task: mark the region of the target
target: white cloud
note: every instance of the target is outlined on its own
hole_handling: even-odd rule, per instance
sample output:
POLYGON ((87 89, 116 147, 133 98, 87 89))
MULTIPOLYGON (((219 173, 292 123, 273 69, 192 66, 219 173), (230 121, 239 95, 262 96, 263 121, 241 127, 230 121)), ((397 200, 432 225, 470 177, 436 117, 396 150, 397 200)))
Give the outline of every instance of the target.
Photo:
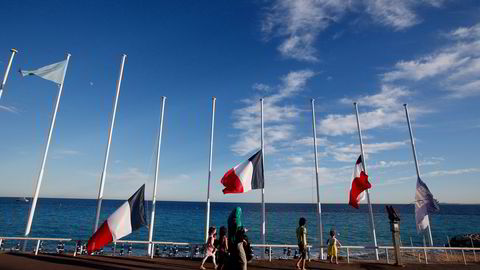
MULTIPOLYGON (((480 173, 480 169, 478 168, 466 168, 462 169, 442 170, 437 170, 428 172, 421 175, 422 180, 429 178, 428 181, 434 180, 436 178, 434 177, 439 177, 453 175, 458 175, 469 174, 480 173)), ((380 185, 385 185, 400 184, 409 181, 415 180, 417 178, 416 174, 411 176, 399 177, 400 178, 391 179, 379 184, 380 185)))
MULTIPOLYGON (((340 144, 334 144, 327 146, 326 151, 328 155, 332 156, 335 160, 343 162, 354 162, 358 157, 360 153, 360 149, 359 145, 355 144, 344 145, 340 144)), ((366 155, 370 154, 374 154, 386 151, 397 149, 403 147, 407 145, 407 141, 398 141, 396 142, 384 142, 380 143, 364 144, 364 150, 366 155)))
POLYGON ((69 157, 76 156, 81 154, 82 153, 76 150, 70 149, 61 149, 59 150, 55 150, 52 155, 53 158, 56 159, 61 159, 69 157))
POLYGON ((447 34, 447 37, 449 37, 453 39, 478 39, 480 36, 480 23, 470 27, 460 27, 454 30, 447 34))
POLYGON ((12 106, 8 106, 0 105, 0 111, 4 111, 16 114, 20 113, 19 112, 19 111, 16 107, 12 106))
MULTIPOLYGON (((406 102, 406 98, 412 94, 412 93, 403 87, 388 85, 382 85, 380 93, 356 98, 358 106, 371 108, 370 111, 359 113, 359 120, 361 125, 362 131, 383 127, 390 127, 405 122, 405 113, 402 104, 406 102)), ((353 113, 344 115, 338 114, 330 114, 320 120, 317 129, 318 133, 330 136, 337 136, 347 134, 352 134, 357 132, 356 116, 353 113)), ((426 108, 409 107, 409 110, 412 115, 417 115, 429 112, 426 108)), ((339 103, 352 105, 352 112, 354 99, 348 98, 342 98, 339 103)))
MULTIPOLYGON (((415 11, 418 6, 425 5, 436 7, 440 7, 443 1, 441 0, 428 0, 424 1, 404 0, 400 1, 392 0, 371 0, 355 1, 347 0, 343 1, 321 0, 279 0, 273 2, 268 8, 263 19, 262 30, 268 37, 277 37, 282 39, 278 49, 282 56, 302 61, 315 62, 319 60, 314 45, 320 34, 331 25, 337 23, 348 14, 366 13, 370 15, 374 22, 397 30, 401 30, 413 26, 421 21, 415 11)), ((338 33, 332 38, 338 38, 338 33)))
POLYGON ((412 8, 412 2, 404 0, 400 1, 394 0, 372 0, 366 2, 367 6, 366 11, 371 15, 373 20, 377 23, 392 27, 396 30, 399 30, 407 28, 419 23, 419 19, 412 8))
POLYGON ((260 83, 256 83, 251 87, 255 90, 257 90, 261 92, 269 92, 270 90, 270 86, 269 86, 265 84, 260 83))
POLYGON ((112 180, 122 182, 137 182, 142 183, 147 182, 152 179, 150 179, 150 175, 140 171, 138 168, 128 168, 127 170, 119 173, 111 173, 107 175, 108 180, 112 180))
MULTIPOLYGON (((391 168, 401 166, 409 165, 413 165, 414 164, 413 160, 409 160, 411 161, 381 161, 376 164, 369 165, 369 168, 373 169, 380 168, 391 168)), ((423 166, 434 165, 438 164, 443 160, 440 160, 436 158, 429 158, 431 159, 421 160, 419 162, 419 166, 423 166)))
MULTIPOLYGON (((298 117, 301 111, 300 109, 293 105, 284 104, 284 101, 304 90, 307 81, 316 74, 310 70, 293 71, 281 78, 282 83, 279 86, 272 88, 272 94, 264 98, 264 128, 265 147, 266 151, 272 152, 276 151, 276 143, 290 139, 294 130, 294 124, 291 122, 298 117)), ((233 127, 239 130, 238 139, 231 148, 237 155, 245 155, 260 147, 260 107, 258 98, 244 100, 245 107, 238 109, 233 112, 234 122, 233 127)))
POLYGON ((63 155, 76 155, 80 154, 80 152, 76 150, 68 149, 64 149, 62 150, 58 150, 57 149, 56 154, 63 155))
POLYGON ((316 55, 316 50, 313 45, 319 33, 327 28, 331 23, 339 20, 343 15, 350 4, 350 1, 334 1, 312 0, 282 0, 275 1, 268 11, 263 21, 262 30, 269 35, 279 36, 285 38, 278 48, 281 54, 286 57, 298 60, 314 62, 319 60, 316 55))
POLYGON ((400 80, 420 81, 430 78, 437 78, 440 88, 449 91, 448 97, 459 98, 463 98, 480 94, 480 58, 480 24, 469 27, 461 27, 445 35, 455 41, 455 42, 417 59, 407 61, 403 60, 396 63, 392 71, 387 72, 382 75, 384 81, 389 82, 400 80))
MULTIPOLYGON (((399 109, 395 110, 386 110, 382 108, 379 108, 372 111, 361 113, 359 115, 362 131, 382 127, 391 126, 400 122, 405 121, 405 116, 403 110, 399 109)), ((329 114, 325 118, 320 120, 317 130, 320 134, 335 136, 347 134, 352 134, 357 132, 356 116, 353 114, 344 115, 336 114, 329 114)))
MULTIPOLYGON (((385 108, 390 108, 395 107, 399 105, 399 100, 404 97, 410 96, 411 92, 406 89, 407 88, 397 86, 389 85, 381 85, 381 91, 377 94, 372 95, 368 96, 364 96, 357 99, 355 101, 363 106, 385 108)), ((345 104, 352 105, 354 101, 353 99, 345 98, 341 99, 341 103, 345 104)))

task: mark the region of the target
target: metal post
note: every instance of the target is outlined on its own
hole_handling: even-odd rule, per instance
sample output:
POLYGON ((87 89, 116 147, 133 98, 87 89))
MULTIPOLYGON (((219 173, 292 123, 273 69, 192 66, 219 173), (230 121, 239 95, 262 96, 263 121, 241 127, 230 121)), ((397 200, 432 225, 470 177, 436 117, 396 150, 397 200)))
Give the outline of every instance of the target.
POLYGON ((11 55, 8 63, 6 69, 2 83, 0 86, 0 99, 1 99, 6 82, 10 71, 13 60, 14 57, 17 52, 18 54, 18 51, 16 49, 12 48, 11 50, 12 54, 11 55))
POLYGON ((115 256, 116 252, 116 242, 114 242, 113 256, 115 256))
MULTIPOLYGON (((474 261, 476 262, 477 261, 476 258, 476 253, 475 249, 473 249, 474 261)), ((473 240, 471 234, 470 237, 472 248, 476 248, 474 246, 473 240)), ((0 246, 1 244, 1 239, 0 241, 0 246)))
MULTIPOLYGON (((370 218, 370 227, 372 231, 372 235, 373 241, 375 248, 375 255, 377 262, 379 259, 376 235, 374 220, 373 214, 373 210, 371 204, 369 193, 369 189, 368 189, 364 192, 366 192, 370 218)), ((363 143, 362 135, 360 125, 359 118, 358 107, 356 102, 353 103, 355 109, 357 125, 359 137, 363 169, 364 167, 365 174, 367 174, 366 159, 364 154, 363 143)))
POLYGON ((314 152, 315 170, 316 183, 317 201, 317 232, 319 241, 320 259, 323 260, 324 258, 323 247, 323 226, 321 214, 322 214, 321 209, 320 197, 319 190, 319 179, 318 168, 317 145, 316 128, 315 107, 315 99, 311 98, 312 115, 313 137, 314 152))
POLYGON ((269 246, 269 259, 270 263, 272 259, 272 248, 273 247, 269 246))
MULTIPOLYGON (((262 203, 262 221, 261 236, 262 244, 265 245, 266 239, 266 229, 265 202, 264 198, 265 192, 264 186, 261 191, 262 195, 261 197, 262 203)), ((262 163, 264 167, 264 172, 265 170, 265 162, 264 155, 265 157, 264 144, 264 126, 263 111, 264 111, 263 107, 264 99, 262 98, 260 99, 261 111, 261 141, 262 159, 262 163)), ((264 256, 264 252, 263 255, 261 256, 264 256)))
MULTIPOLYGON (((417 157, 416 153, 416 149, 413 135, 410 120, 408 111, 407 104, 404 104, 405 111, 406 115, 409 132, 412 148, 412 149, 414 160, 417 176, 418 179, 420 179, 420 175, 417 157)), ((429 217, 427 214, 427 218, 429 221, 427 236, 428 240, 430 246, 433 246, 433 240, 432 236, 430 222, 429 217)))
POLYGON ((464 250, 463 248, 462 250, 462 254, 465 266, 467 264, 465 255, 464 250))
POLYGON ((385 248, 386 260, 387 264, 389 264, 389 259, 388 248, 385 248))
POLYGON ((426 246, 425 236, 424 235, 423 240, 424 253, 425 259, 425 264, 428 264, 427 249, 425 248, 426 246))
POLYGON ((154 223, 155 215, 156 197, 159 169, 160 153, 162 137, 164 113, 166 97, 164 95, 161 99, 162 106, 161 109, 160 127, 159 130, 157 144, 157 153, 156 162, 155 175, 153 191, 152 199, 152 203, 151 220, 149 226, 149 236, 148 241, 150 242, 148 245, 148 254, 153 254, 154 250, 152 247, 151 243, 153 239, 154 223))
MULTIPOLYGON (((32 203, 26 227, 24 236, 28 237, 29 233, 30 233, 37 202, 44 173, 45 166, 47 158, 51 140, 52 135, 55 124, 56 117, 63 89, 64 81, 69 61, 71 54, 67 54, 66 64, 64 70, 62 80, 62 84, 60 84, 53 115, 51 122, 43 157, 41 167, 39 174, 35 191, 32 201, 32 203)), ((24 243, 23 250, 25 251, 27 244, 27 239, 24 243)))
POLYGON ((41 240, 37 240, 37 243, 35 252, 35 256, 39 254, 38 253, 40 245, 41 240))
POLYGON ((152 244, 150 241, 149 245, 152 245, 152 248, 150 254, 150 258, 153 259, 154 255, 155 244, 152 244))
POLYGON ((78 244, 76 240, 75 242, 75 247, 73 256, 76 257, 78 244))
POLYGON ((209 163, 208 179, 207 194, 207 201, 205 227, 205 242, 209 241, 208 240, 208 232, 210 224, 210 187, 212 168, 213 145, 214 131, 215 114, 216 102, 216 97, 212 97, 212 110, 211 125, 210 142, 209 163))
POLYGON ((110 127, 109 131, 108 140, 105 156, 104 163, 99 190, 95 221, 94 226, 93 233, 97 232, 101 210, 101 206, 103 198, 103 194, 107 169, 109 155, 112 138, 113 130, 115 122, 115 119, 121 84, 123 76, 124 66, 127 55, 123 53, 121 64, 118 80, 117 79, 116 94, 113 109, 112 118, 110 127))
MULTIPOLYGON (((448 234, 447 237, 447 242, 449 246, 449 248, 451 248, 450 240, 448 234)), ((452 256, 453 254, 453 250, 450 249, 450 253, 452 256)))

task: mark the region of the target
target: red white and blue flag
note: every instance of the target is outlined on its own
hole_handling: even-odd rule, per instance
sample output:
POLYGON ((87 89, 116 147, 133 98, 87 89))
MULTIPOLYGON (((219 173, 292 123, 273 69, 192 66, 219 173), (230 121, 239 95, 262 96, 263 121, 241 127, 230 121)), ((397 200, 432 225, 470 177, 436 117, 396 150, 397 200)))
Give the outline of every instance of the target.
POLYGON ((360 155, 355 165, 351 187, 349 195, 349 205, 355 208, 359 209, 359 204, 365 197, 365 190, 366 190, 372 187, 368 180, 368 176, 365 172, 362 160, 362 156, 360 155))
POLYGON ((249 191, 253 189, 259 189, 264 188, 264 174, 262 154, 262 150, 260 150, 246 161, 238 165, 226 172, 220 182, 226 187, 222 190, 224 194, 233 193, 244 193, 249 191))
POLYGON ((118 240, 143 226, 147 225, 145 211, 144 192, 145 184, 140 188, 134 194, 111 215, 108 218, 89 240, 87 246, 88 254, 100 249, 111 242, 118 240))

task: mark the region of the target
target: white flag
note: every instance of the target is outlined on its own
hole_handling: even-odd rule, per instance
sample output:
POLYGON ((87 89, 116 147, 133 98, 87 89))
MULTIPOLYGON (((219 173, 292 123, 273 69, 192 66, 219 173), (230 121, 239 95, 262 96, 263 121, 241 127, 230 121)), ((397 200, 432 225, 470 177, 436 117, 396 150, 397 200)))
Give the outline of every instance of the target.
POLYGON ((416 218, 417 232, 421 232, 430 227, 428 214, 439 211, 438 202, 434 198, 432 194, 425 183, 418 177, 417 182, 415 198, 415 212, 416 218))
POLYGON ((63 82, 63 76, 65 68, 66 68, 67 60, 65 60, 60 62, 45 66, 35 70, 31 71, 20 70, 22 76, 35 75, 40 77, 44 79, 52 81, 58 84, 62 84, 63 82))

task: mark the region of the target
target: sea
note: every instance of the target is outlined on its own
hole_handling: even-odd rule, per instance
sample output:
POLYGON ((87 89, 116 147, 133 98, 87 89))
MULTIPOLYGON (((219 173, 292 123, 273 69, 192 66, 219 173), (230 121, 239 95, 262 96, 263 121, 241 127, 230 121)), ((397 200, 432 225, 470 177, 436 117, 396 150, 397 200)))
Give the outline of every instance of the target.
MULTIPOLYGON (((73 199, 39 198, 30 236, 35 237, 68 238, 85 241, 91 236, 95 217, 96 199, 73 199)), ((200 243, 204 241, 206 202, 157 201, 154 228, 154 241, 200 243)), ((309 244, 318 245, 316 213, 316 204, 290 203, 266 203, 266 242, 270 244, 297 244, 295 231, 300 217, 307 218, 308 238, 309 244)), ((346 204, 322 204, 323 239, 326 243, 330 230, 334 229, 342 245, 354 245, 373 246, 369 221, 368 206, 364 204, 360 205, 360 209, 355 209, 346 204)), ((448 244, 447 238, 460 234, 480 232, 480 205, 454 204, 440 204, 440 211, 430 216, 434 246, 444 246, 448 244)), ((236 206, 242 207, 244 224, 248 230, 247 234, 252 243, 261 243, 261 224, 262 216, 260 203, 234 203, 212 202, 211 207, 211 225, 216 227, 227 226, 227 217, 236 206)), ((5 236, 13 237, 24 235, 27 217, 31 202, 23 202, 17 198, 0 197, 0 237, 5 236)), ((395 204, 393 206, 399 215, 402 246, 423 246, 423 235, 416 233, 414 210, 414 204, 395 204)), ((384 204, 372 204, 378 245, 392 245, 392 239, 389 220, 384 204)), ((122 204, 124 200, 103 200, 100 222, 102 222, 122 204)), ((144 226, 123 239, 127 240, 148 240, 148 228, 144 226)), ((15 240, 4 241, 4 249, 8 249, 19 243, 15 240)), ((143 245, 135 245, 135 253, 143 254, 147 247, 143 245)), ((152 207, 151 202, 147 201, 146 206, 148 221, 152 207)), ((55 249, 56 243, 49 243, 45 248, 55 249)), ((33 242, 28 248, 34 249, 33 242)))

